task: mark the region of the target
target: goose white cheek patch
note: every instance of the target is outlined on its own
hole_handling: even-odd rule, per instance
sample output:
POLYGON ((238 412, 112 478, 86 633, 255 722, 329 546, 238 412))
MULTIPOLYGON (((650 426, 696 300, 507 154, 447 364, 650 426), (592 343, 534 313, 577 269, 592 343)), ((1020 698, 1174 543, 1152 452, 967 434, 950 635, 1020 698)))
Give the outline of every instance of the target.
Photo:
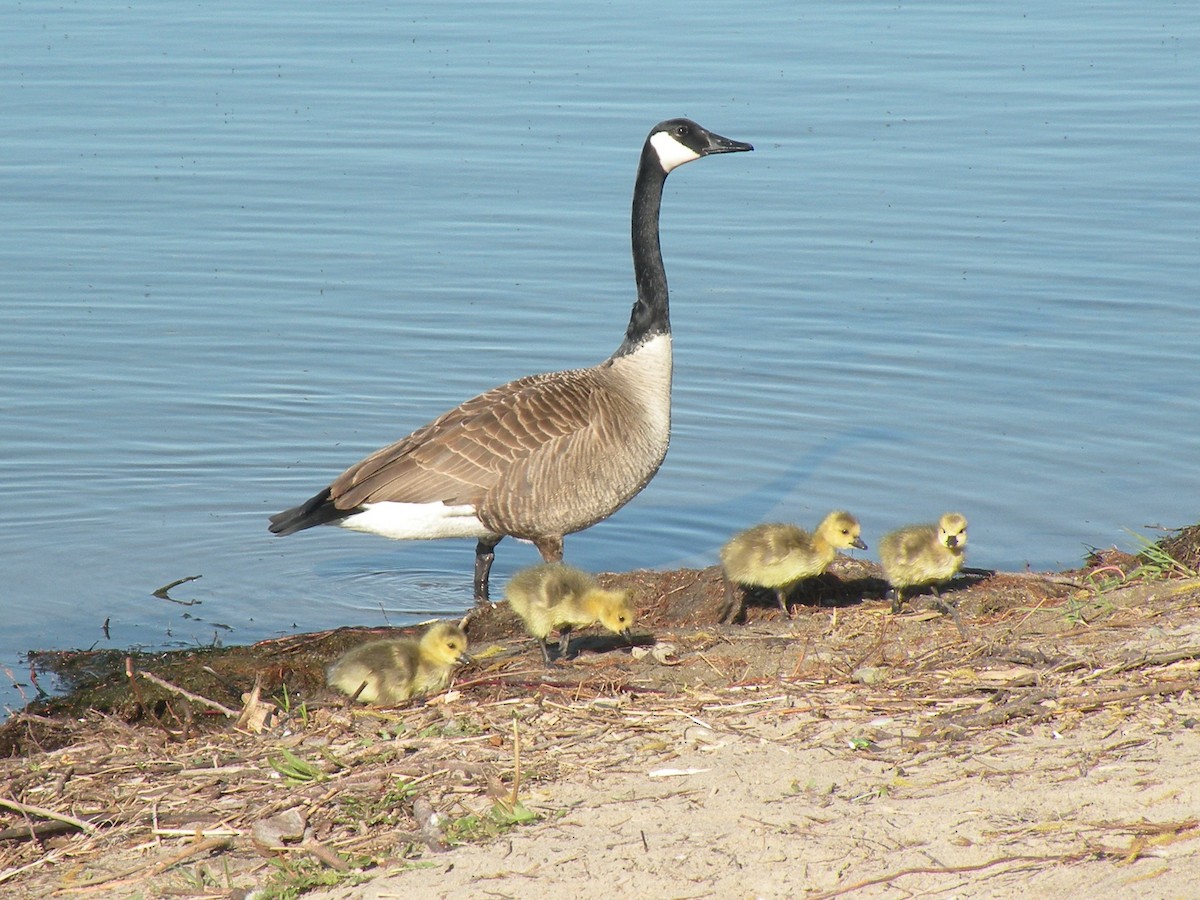
POLYGON ((676 140, 667 132, 657 132, 650 138, 650 142, 655 149, 663 169, 668 173, 678 166, 699 159, 699 154, 676 140))

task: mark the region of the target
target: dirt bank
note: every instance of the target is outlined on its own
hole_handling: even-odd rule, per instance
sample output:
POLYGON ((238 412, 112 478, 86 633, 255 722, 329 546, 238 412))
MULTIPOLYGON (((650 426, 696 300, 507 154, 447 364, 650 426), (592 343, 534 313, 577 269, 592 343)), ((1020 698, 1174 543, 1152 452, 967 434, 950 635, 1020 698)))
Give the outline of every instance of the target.
POLYGON ((328 897, 479 896, 865 897, 938 896, 1192 896, 1200 875, 1200 623, 1200 579, 1183 574, 1198 563, 1176 544, 1174 572, 1119 554, 1099 555, 1079 572, 964 577, 953 593, 964 627, 932 610, 890 616, 874 566, 844 558, 787 621, 769 597, 749 605, 744 624, 715 625, 722 587, 715 569, 603 576, 634 591, 642 620, 634 648, 598 635, 577 642, 578 657, 549 672, 504 605, 473 618, 469 629, 477 658, 448 693, 401 710, 348 709, 320 685, 323 665, 365 633, 349 629, 231 649, 137 656, 58 654, 44 660, 73 672, 81 687, 70 697, 33 705, 0 728, 0 888, 7 896, 186 897, 291 896, 310 890, 328 897))

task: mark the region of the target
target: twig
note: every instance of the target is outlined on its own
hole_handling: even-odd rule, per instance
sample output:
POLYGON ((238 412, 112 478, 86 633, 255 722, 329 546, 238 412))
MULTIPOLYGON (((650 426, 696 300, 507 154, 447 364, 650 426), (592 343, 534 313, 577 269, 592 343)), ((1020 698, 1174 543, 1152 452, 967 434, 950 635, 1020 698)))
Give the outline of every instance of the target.
POLYGON ((1198 684, 1195 680, 1161 682, 1150 685, 1088 697, 1061 700, 1061 705, 1084 711, 1090 711, 1112 703, 1118 703, 1145 696, 1168 694, 1197 689, 1198 684))
POLYGON ((517 807, 521 778, 520 755, 521 746, 520 741, 520 736, 517 717, 512 718, 514 745, 513 751, 514 757, 514 770, 513 781, 510 804, 513 809, 517 807))
POLYGON ((37 867, 58 862, 65 851, 57 849, 49 852, 37 859, 23 866, 13 868, 0 872, 0 884, 37 867))
POLYGON ((192 857, 213 851, 225 849, 232 844, 228 837, 212 837, 190 845, 182 851, 142 869, 129 870, 122 875, 98 877, 79 887, 63 888, 62 893, 88 893, 122 887, 153 877, 192 857))
POLYGON ((167 600, 185 606, 195 605, 202 602, 194 599, 189 601, 178 600, 169 596, 169 591, 173 588, 183 584, 197 580, 203 576, 196 575, 194 576, 189 576, 175 580, 155 590, 152 595, 158 598, 167 600))
POLYGON ((149 672, 143 671, 139 673, 146 679, 168 690, 181 695, 190 700, 218 711, 230 718, 238 718, 241 713, 224 706, 219 703, 188 691, 161 678, 149 672))
POLYGON ((0 796, 0 805, 20 813, 58 821, 80 829, 88 833, 96 832, 96 826, 90 823, 72 816, 34 805, 23 804, 0 796))
POLYGON ((888 883, 905 876, 916 874, 957 874, 980 871, 994 866, 1013 863, 1068 863, 1080 861, 1094 855, 1092 852, 1060 855, 1022 855, 999 857, 980 864, 955 866, 920 866, 899 870, 844 886, 818 895, 810 895, 806 900, 827 900, 857 891, 867 887, 888 883))
POLYGON ((1139 659, 1132 660, 1098 671, 1084 680, 1090 680, 1135 669, 1156 666, 1164 666, 1184 660, 1200 659, 1200 647, 1191 647, 1186 649, 1143 656, 1139 659))

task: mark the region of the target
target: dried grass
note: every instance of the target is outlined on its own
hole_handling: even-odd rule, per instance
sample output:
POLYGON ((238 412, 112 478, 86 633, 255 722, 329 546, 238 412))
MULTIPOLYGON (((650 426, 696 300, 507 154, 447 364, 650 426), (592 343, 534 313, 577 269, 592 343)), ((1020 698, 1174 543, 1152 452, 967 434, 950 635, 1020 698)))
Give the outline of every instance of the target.
MULTIPOLYGON (((801 740, 850 720, 864 751, 900 765, 941 753, 973 752, 1002 745, 1018 729, 1045 722, 1070 729, 1084 716, 1172 716, 1149 705, 1196 693, 1200 643, 1163 650, 1152 636, 1187 623, 1200 593, 1200 579, 1132 584, 1104 596, 1029 577, 999 575, 977 583, 956 597, 976 639, 968 641, 949 619, 917 615, 894 619, 877 603, 811 608, 796 620, 782 621, 768 608, 750 608, 747 625, 727 627, 699 615, 720 585, 709 570, 696 573, 634 573, 629 577, 659 643, 674 645, 670 657, 592 652, 551 673, 533 664, 537 652, 502 609, 474 625, 473 646, 493 644, 500 652, 461 674, 453 691, 397 711, 345 707, 278 662, 318 643, 318 635, 258 645, 266 670, 288 672, 289 710, 263 698, 262 670, 238 710, 131 662, 126 676, 141 717, 94 711, 75 717, 19 713, 3 727, 15 755, 0 762, 0 884, 17 895, 222 896, 251 885, 301 883, 321 871, 331 884, 364 871, 415 864, 445 850, 452 840, 485 839, 517 823, 502 814, 519 809, 526 792, 660 760, 676 725, 741 735, 767 720, 784 729, 783 742, 801 740), (1067 617, 1072 599, 1091 608, 1085 624, 1067 617), (151 684, 164 695, 140 696, 151 684), (863 713, 878 717, 864 729, 863 713)), ((943 867, 944 874, 1067 863, 1085 853, 1125 861, 1155 843, 1194 834, 1200 824, 1180 822, 1081 824, 1063 853, 998 855, 972 866, 943 867), (1101 841, 1122 834, 1125 846, 1101 841)), ((820 896, 833 897, 935 867, 894 871, 820 896)), ((614 645, 599 638, 586 645, 608 650, 614 645)))

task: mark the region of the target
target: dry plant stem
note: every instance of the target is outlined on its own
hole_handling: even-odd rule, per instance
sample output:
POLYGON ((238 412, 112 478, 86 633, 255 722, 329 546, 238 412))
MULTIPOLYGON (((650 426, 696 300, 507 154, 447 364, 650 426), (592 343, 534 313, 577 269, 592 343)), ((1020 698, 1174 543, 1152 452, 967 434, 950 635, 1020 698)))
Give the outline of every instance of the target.
POLYGON ((520 758, 520 736, 517 719, 514 717, 512 722, 513 726, 514 750, 514 769, 513 782, 511 794, 510 805, 513 809, 517 806, 518 800, 521 777, 520 758))
POLYGON ((310 840, 301 844, 300 849, 310 853, 327 866, 341 872, 348 872, 352 867, 333 850, 314 840, 310 840))
POLYGON ((44 865, 52 864, 58 862, 63 854, 62 850, 54 850, 35 860, 25 865, 0 872, 0 884, 1 884, 26 872, 44 865))
POLYGON ((134 884, 141 880, 153 877, 192 857, 214 851, 226 849, 232 844, 228 837, 213 837, 190 845, 182 851, 142 869, 131 870, 121 875, 103 876, 90 880, 84 885, 62 889, 62 893, 75 894, 92 893, 98 891, 106 891, 134 884))
POLYGON ((888 883, 905 876, 919 874, 956 874, 979 871, 999 865, 1026 863, 1051 863, 1060 864, 1076 862, 1095 856, 1094 852, 1057 855, 1020 855, 1000 857, 979 864, 956 866, 931 866, 913 867, 895 871, 875 878, 867 879, 823 893, 809 896, 806 900, 826 900, 856 892, 864 888, 888 883))
POLYGON ((1076 698, 1062 701, 1063 705, 1075 710, 1088 711, 1095 710, 1112 703, 1117 703, 1152 695, 1160 695, 1195 690, 1200 686, 1196 680, 1184 680, 1171 682, 1161 682, 1137 688, 1103 694, 1092 697, 1076 698))
POLYGON ((26 815, 31 815, 58 821, 80 829, 88 833, 94 832, 97 828, 92 824, 72 816, 56 812, 42 807, 19 803, 19 802, 0 797, 0 805, 26 815))
POLYGON ((219 703, 188 691, 173 684, 149 672, 142 671, 140 676, 165 689, 178 694, 196 703, 213 709, 230 718, 238 718, 239 712, 226 707, 219 703))
POLYGON ((135 671, 131 657, 126 657, 125 662, 126 674, 135 697, 138 703, 157 727, 164 731, 172 741, 178 741, 182 738, 174 732, 153 713, 150 707, 146 702, 135 677, 135 671))

